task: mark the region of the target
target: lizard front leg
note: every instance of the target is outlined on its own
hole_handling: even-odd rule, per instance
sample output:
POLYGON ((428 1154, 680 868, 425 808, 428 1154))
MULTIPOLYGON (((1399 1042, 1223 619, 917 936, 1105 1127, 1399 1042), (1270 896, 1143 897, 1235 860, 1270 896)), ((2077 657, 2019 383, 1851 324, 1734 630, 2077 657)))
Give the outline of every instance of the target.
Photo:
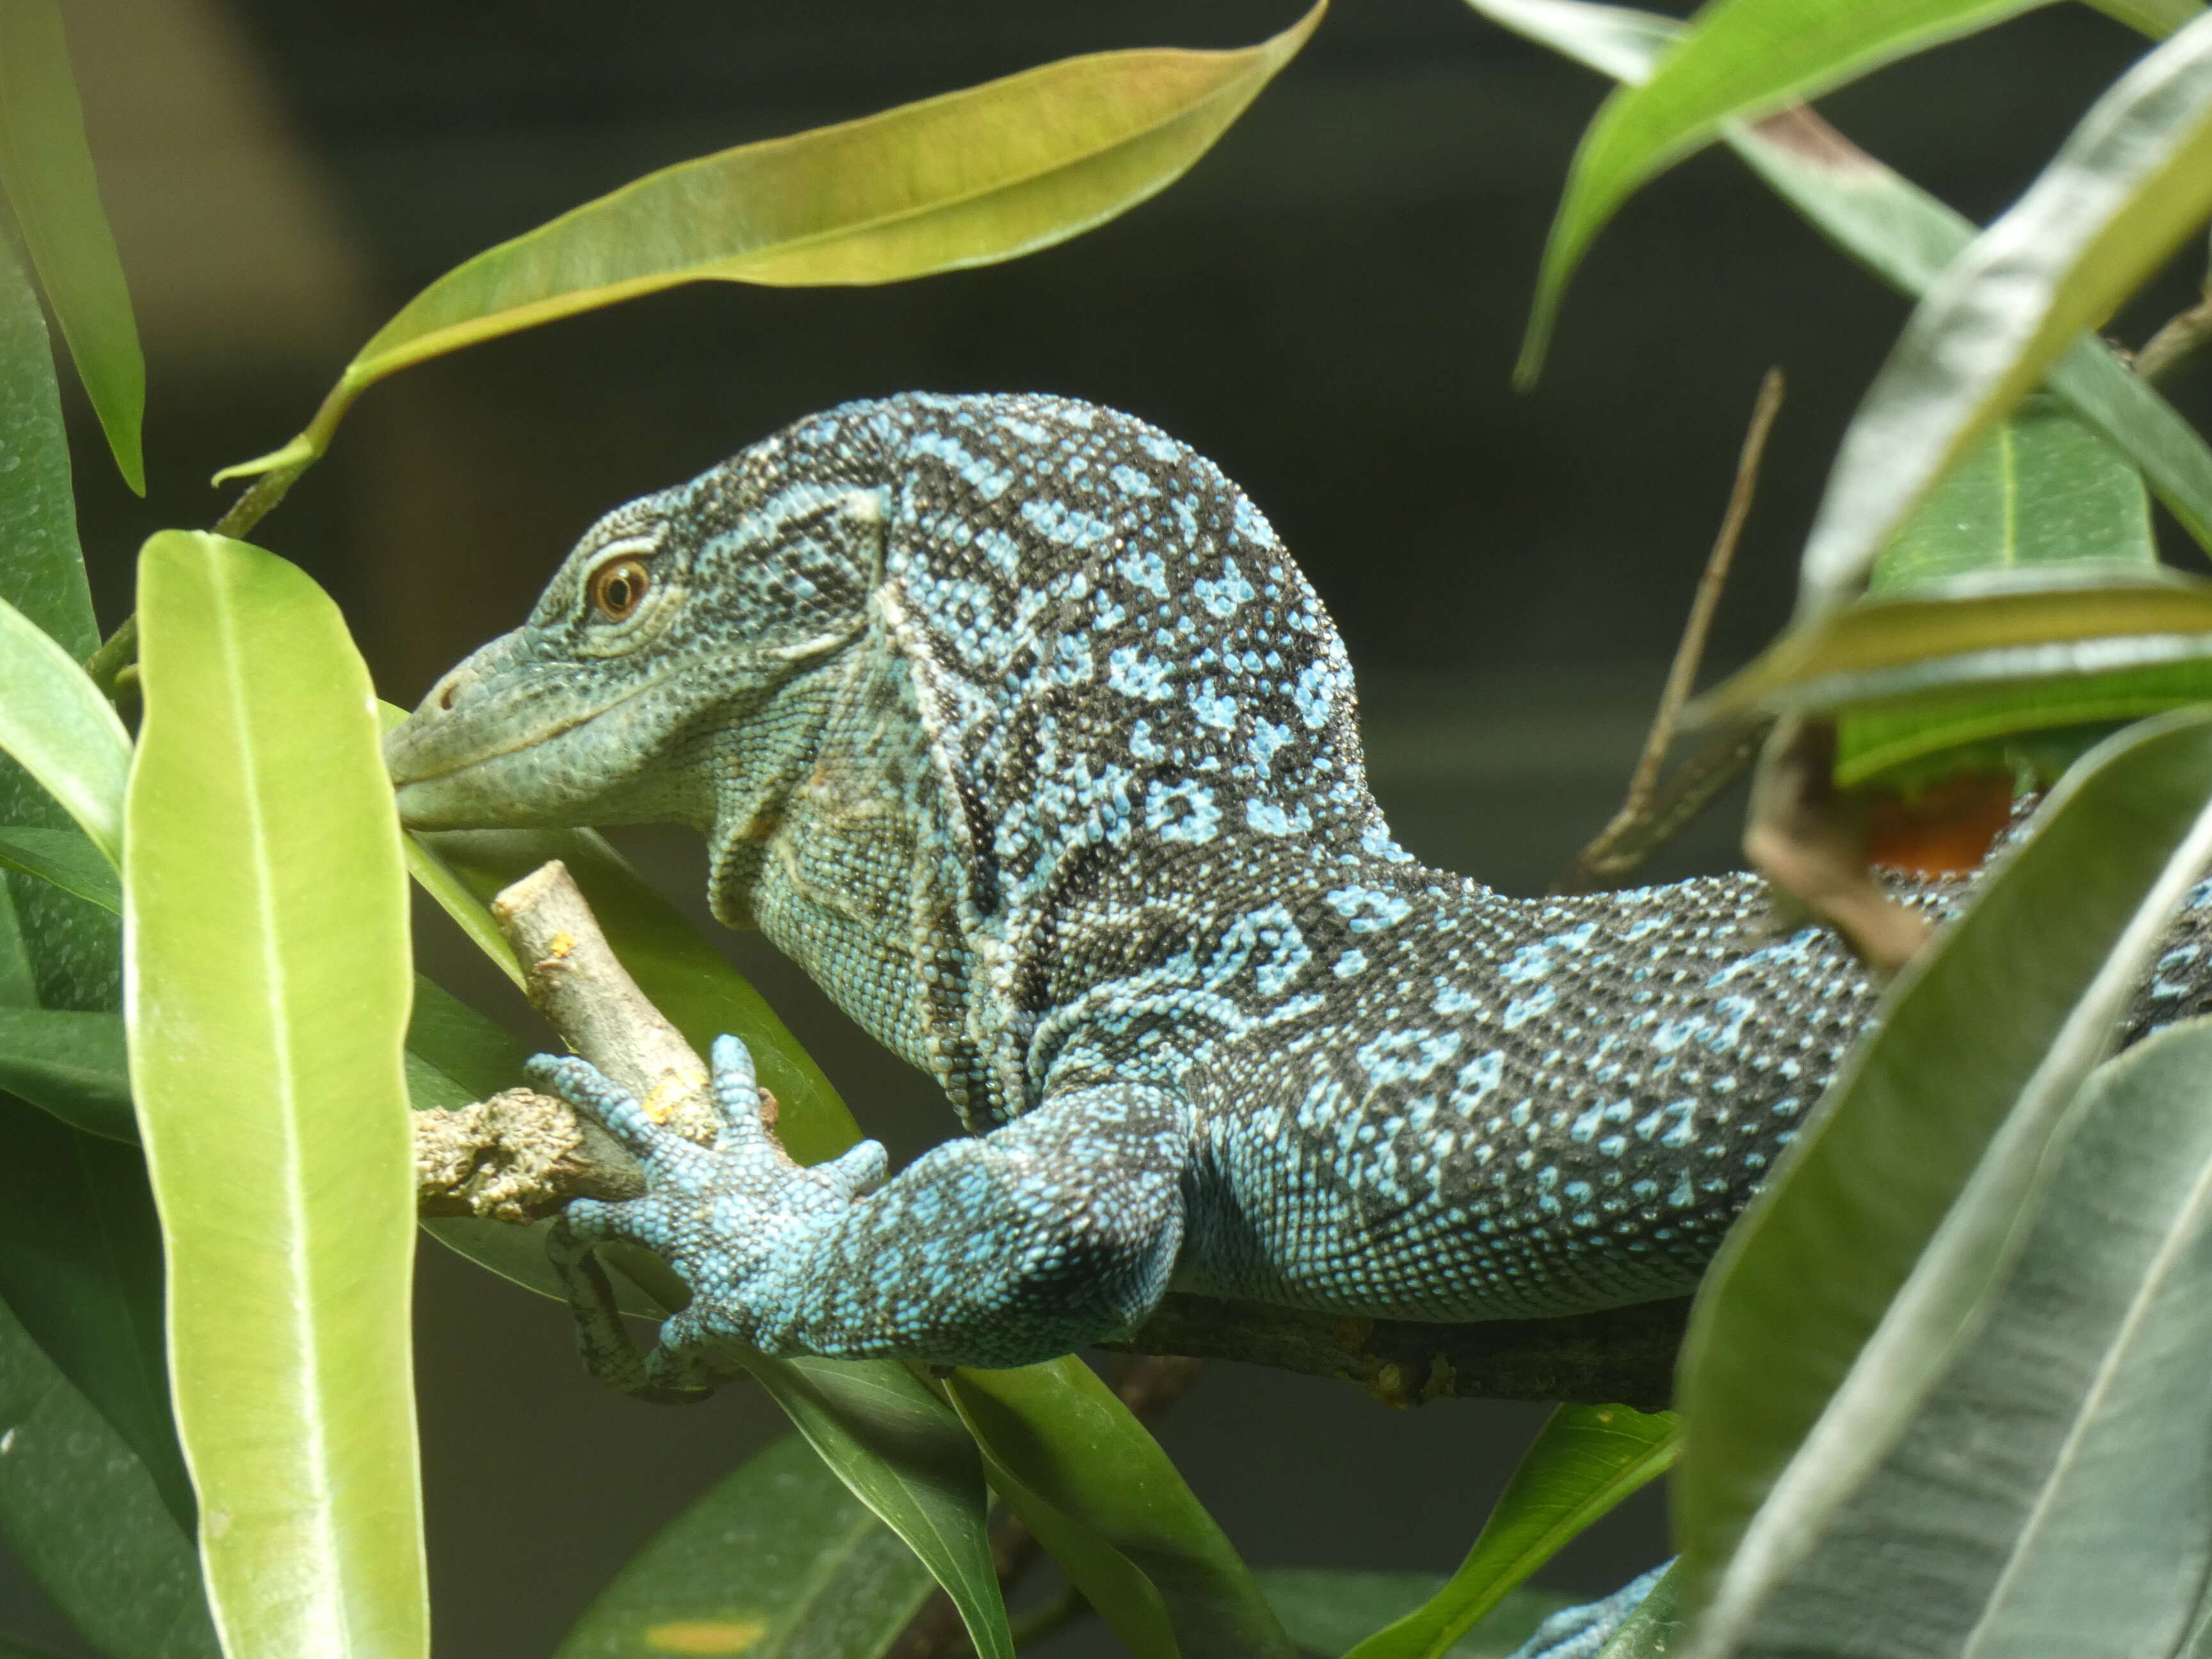
MULTIPOLYGON (((1056 1357, 1141 1322, 1164 1289, 1183 1236, 1182 1177, 1193 1152, 1192 1112, 1170 1091, 1143 1085, 1095 1084, 1050 1091, 1037 1109, 988 1135, 939 1146, 886 1183, 882 1146, 869 1141, 813 1170, 793 1164, 760 1120, 751 1058, 738 1038, 725 1036, 714 1045, 714 1093, 723 1126, 713 1148, 701 1148, 651 1121, 639 1106, 582 1060, 539 1056, 529 1066, 534 1083, 598 1117, 641 1161, 648 1191, 635 1200, 572 1202, 556 1237, 555 1259, 574 1280, 592 1246, 616 1239, 641 1244, 665 1258, 693 1291, 690 1304, 665 1323, 650 1374, 658 1390, 678 1395, 696 1388, 700 1352, 727 1340, 781 1356, 891 1357, 941 1364, 1012 1366, 1056 1357)), ((588 1288, 579 1304, 586 1360, 621 1386, 635 1387, 635 1359, 592 1305, 588 1288)))

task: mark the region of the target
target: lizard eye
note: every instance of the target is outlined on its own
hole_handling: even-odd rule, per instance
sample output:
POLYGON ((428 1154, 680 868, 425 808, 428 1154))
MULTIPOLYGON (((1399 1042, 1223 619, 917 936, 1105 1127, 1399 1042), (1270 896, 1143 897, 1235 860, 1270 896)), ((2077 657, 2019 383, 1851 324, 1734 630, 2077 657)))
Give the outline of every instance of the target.
POLYGON ((636 611, 650 586, 651 576, 644 562, 634 556, 624 556, 603 564, 592 573, 587 584, 588 597, 594 608, 609 621, 624 621, 636 611))

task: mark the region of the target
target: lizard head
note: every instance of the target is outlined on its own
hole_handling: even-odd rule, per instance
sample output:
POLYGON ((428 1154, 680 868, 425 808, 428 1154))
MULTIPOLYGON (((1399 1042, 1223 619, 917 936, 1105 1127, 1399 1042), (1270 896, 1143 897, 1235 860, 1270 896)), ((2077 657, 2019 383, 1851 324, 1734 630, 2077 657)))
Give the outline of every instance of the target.
POLYGON ((403 819, 413 828, 558 825, 658 820, 704 823, 715 815, 711 768, 694 763, 738 726, 752 725, 784 690, 842 652, 864 626, 867 595, 881 574, 884 492, 854 455, 785 456, 773 438, 693 481, 618 507, 590 529, 562 563, 524 625, 483 647, 443 677, 385 744, 403 819))

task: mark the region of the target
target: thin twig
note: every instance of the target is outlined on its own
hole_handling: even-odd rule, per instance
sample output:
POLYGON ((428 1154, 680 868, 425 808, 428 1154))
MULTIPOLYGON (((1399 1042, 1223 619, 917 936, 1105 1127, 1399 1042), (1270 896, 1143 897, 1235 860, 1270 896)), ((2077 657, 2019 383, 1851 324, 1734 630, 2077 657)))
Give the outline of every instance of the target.
MULTIPOLYGON (((211 533, 240 539, 279 503, 306 468, 301 466, 276 470, 255 478, 211 528, 211 533)), ((104 694, 113 699, 118 676, 136 662, 139 629, 136 611, 126 617, 85 662, 87 674, 104 694)))
POLYGON ((2208 281, 2203 298, 2162 325, 2134 358, 2133 367, 2139 378, 2149 382, 2156 381, 2212 340, 2212 281, 2208 281))
POLYGON ((1711 629, 1753 498, 1764 449, 1784 396, 1782 370, 1773 367, 1762 380, 1741 447, 1727 507, 1707 560, 1656 710, 1620 808, 1606 827, 1578 854, 1553 890, 1554 893, 1585 891, 1638 863, 1664 838, 1637 834, 1646 823, 1657 793, 1662 767, 1675 738, 1679 719, 1700 669, 1711 629), (1621 848, 1634 836, 1641 851, 1624 865, 1621 848))

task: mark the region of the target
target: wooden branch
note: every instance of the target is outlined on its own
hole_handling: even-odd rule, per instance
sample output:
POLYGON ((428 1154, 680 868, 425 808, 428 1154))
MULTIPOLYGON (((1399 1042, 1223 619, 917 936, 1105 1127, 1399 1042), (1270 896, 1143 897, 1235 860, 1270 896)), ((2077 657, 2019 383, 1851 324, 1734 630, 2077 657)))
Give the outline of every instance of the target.
MULTIPOLYGON (((718 1126, 708 1093, 708 1068, 685 1039, 644 996, 609 946, 584 897, 562 865, 555 860, 497 894, 490 909, 525 969, 525 992, 571 1048, 641 1101, 651 1115, 699 1144, 710 1144, 718 1126)), ((522 1223, 556 1212, 573 1197, 627 1199, 642 1194, 645 1184, 633 1160, 604 1129, 558 1100, 519 1088, 455 1110, 417 1113, 416 1139, 418 1205, 423 1214, 478 1216, 522 1223)))
POLYGON ((1836 732, 1833 724, 1791 714, 1778 723, 1759 758, 1743 842, 1747 859, 1769 882, 1781 926, 1802 925, 1795 910, 1829 925, 1877 977, 1889 981, 1934 937, 1929 917, 1897 900, 1869 867, 1864 807, 1844 795, 1832 782, 1836 732))
POLYGON ((1226 1359, 1357 1382, 1383 1404, 1401 1409, 1440 1398, 1482 1398, 1625 1404, 1643 1411, 1664 1408, 1671 1400, 1674 1365, 1690 1305, 1687 1297, 1556 1318, 1445 1324, 1349 1317, 1170 1292, 1148 1322, 1125 1341, 1104 1346, 1134 1352, 1226 1359))
MULTIPOLYGON (((1146 1324, 1115 1347, 1135 1353, 1230 1359, 1354 1381, 1394 1407, 1442 1397, 1490 1397, 1656 1406, 1665 1402, 1686 1304, 1664 1303, 1570 1318, 1446 1325, 1349 1318, 1172 1293, 1146 1324)), ((569 1046, 689 1139, 708 1145, 716 1127, 704 1065, 680 1033, 647 1001, 616 957, 573 879, 558 862, 544 866, 496 896, 491 909, 525 968, 526 992, 569 1046)), ((573 1197, 630 1198, 644 1189, 636 1165, 603 1129, 557 1100, 517 1089, 457 1110, 416 1114, 417 1198, 424 1214, 471 1214, 518 1223, 556 1212, 573 1197)), ((1135 1375, 1163 1380, 1172 1370, 1147 1364, 1135 1375)), ((763 1118, 773 1130, 775 1103, 763 1091, 763 1118)))

